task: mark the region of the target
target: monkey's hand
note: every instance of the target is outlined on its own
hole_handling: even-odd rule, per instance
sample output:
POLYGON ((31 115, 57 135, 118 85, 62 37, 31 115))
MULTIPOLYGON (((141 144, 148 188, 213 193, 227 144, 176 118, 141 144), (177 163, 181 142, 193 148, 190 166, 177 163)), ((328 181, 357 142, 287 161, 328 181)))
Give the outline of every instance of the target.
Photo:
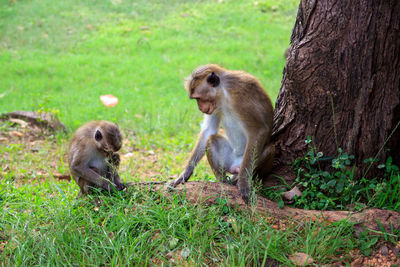
POLYGON ((170 183, 168 185, 169 188, 174 188, 180 184, 182 183, 183 184, 188 181, 191 176, 193 172, 193 168, 186 168, 186 169, 183 173, 179 175, 179 177, 170 183))
POLYGON ((177 186, 182 183, 183 185, 184 181, 184 178, 182 173, 178 178, 168 184, 168 188, 175 188, 177 186))
POLYGON ((117 183, 116 185, 116 189, 119 191, 122 191, 126 189, 126 188, 125 184, 121 183, 117 183))

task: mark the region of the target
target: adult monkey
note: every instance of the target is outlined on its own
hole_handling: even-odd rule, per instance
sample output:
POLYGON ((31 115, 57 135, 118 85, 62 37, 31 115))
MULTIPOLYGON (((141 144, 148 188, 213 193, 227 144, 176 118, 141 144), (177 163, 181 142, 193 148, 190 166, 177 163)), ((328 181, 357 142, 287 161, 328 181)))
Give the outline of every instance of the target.
POLYGON ((184 172, 169 185, 173 187, 185 182, 190 178, 196 165, 206 153, 210 165, 217 179, 223 182, 227 181, 225 176, 226 172, 233 174, 232 182, 237 184, 241 195, 244 201, 248 202, 250 194, 250 187, 249 180, 254 176, 262 176, 270 172, 272 165, 275 151, 274 146, 270 142, 273 119, 273 107, 270 99, 257 78, 243 71, 231 71, 214 64, 210 64, 196 68, 185 82, 190 98, 196 100, 200 111, 205 114, 201 131, 184 172), (226 137, 217 133, 221 122, 226 133, 226 137))

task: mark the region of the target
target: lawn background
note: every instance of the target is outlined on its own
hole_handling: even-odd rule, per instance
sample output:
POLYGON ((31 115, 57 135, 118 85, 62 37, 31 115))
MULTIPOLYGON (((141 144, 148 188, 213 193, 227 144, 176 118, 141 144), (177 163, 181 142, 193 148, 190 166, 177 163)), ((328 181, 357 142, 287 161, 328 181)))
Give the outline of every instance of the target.
MULTIPOLYGON (((1 143, 0 212, 0 262, 6 266, 125 265, 227 265, 234 266, 276 264, 292 265, 289 256, 296 252, 307 253, 320 263, 338 262, 338 255, 345 255, 339 262, 352 262, 350 251, 360 247, 366 256, 378 239, 363 233, 355 238, 350 223, 279 222, 269 216, 232 210, 222 198, 215 206, 190 205, 180 196, 168 198, 161 194, 133 188, 122 194, 94 196, 79 200, 74 199, 79 191, 75 184, 51 178, 57 172, 68 172, 65 155, 69 138, 74 130, 87 121, 97 119, 111 120, 119 124, 126 138, 121 154, 132 153, 133 157, 122 162, 121 175, 125 181, 140 180, 167 180, 180 172, 197 135, 202 116, 183 88, 183 81, 198 65, 217 62, 227 68, 244 70, 258 77, 274 102, 277 96, 285 62, 284 56, 297 12, 298 0, 273 1, 156 1, 0 0, 0 113, 18 110, 46 111, 55 113, 68 129, 69 133, 51 136, 34 144, 39 147, 39 152, 32 152, 27 141, 12 137, 10 143, 1 143), (113 94, 119 98, 119 104, 112 108, 105 108, 98 98, 104 94, 113 94)), ((194 173, 194 179, 214 180, 210 170, 203 161, 194 173)), ((14 129, 8 123, 0 125, 0 134, 14 129)))

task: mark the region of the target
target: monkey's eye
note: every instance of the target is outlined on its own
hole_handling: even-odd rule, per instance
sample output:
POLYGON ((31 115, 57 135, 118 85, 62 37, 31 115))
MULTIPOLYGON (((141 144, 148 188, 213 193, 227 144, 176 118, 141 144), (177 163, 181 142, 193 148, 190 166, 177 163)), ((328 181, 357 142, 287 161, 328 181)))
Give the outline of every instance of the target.
POLYGON ((103 137, 101 132, 98 130, 96 130, 95 136, 95 140, 98 141, 102 140, 103 137))
POLYGON ((218 76, 213 72, 208 76, 207 81, 208 83, 214 87, 216 87, 220 84, 220 80, 218 76))

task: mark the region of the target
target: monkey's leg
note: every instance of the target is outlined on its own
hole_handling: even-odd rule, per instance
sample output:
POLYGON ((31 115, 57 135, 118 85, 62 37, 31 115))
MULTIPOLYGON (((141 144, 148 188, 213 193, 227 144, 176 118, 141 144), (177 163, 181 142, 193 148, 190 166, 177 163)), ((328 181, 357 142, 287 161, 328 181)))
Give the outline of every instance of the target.
POLYGON ((230 181, 226 179, 226 172, 236 172, 236 167, 232 166, 234 161, 233 154, 233 149, 230 144, 228 140, 224 137, 218 134, 214 134, 216 135, 211 135, 207 141, 207 147, 206 152, 208 161, 212 169, 214 174, 219 181, 224 182, 230 181))
POLYGON ((88 193, 90 189, 89 187, 89 183, 84 179, 80 177, 74 177, 75 181, 76 181, 80 188, 80 191, 77 197, 77 198, 81 198, 84 195, 88 193))
POLYGON ((273 144, 269 144, 269 145, 265 147, 261 155, 260 156, 258 163, 258 165, 255 171, 258 176, 262 176, 266 175, 271 171, 275 153, 275 147, 273 144))

